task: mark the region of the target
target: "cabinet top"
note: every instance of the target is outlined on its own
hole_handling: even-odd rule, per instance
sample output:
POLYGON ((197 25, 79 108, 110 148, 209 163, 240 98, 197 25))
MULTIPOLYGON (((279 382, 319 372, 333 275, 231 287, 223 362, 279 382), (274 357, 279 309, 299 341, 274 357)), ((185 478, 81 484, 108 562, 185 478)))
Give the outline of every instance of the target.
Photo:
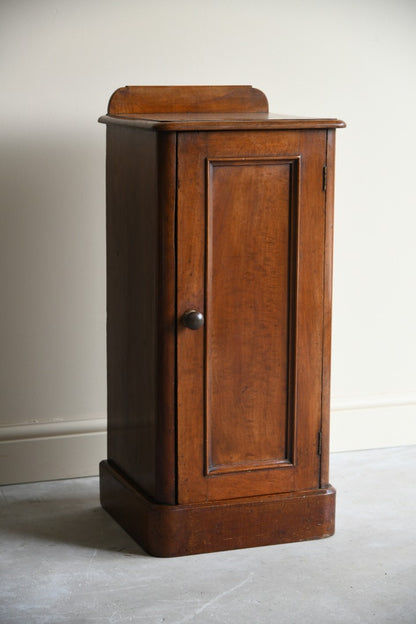
POLYGON ((313 118, 272 114, 268 112, 268 102, 264 93, 249 86, 128 86, 116 90, 109 101, 108 114, 100 117, 99 121, 103 123, 134 126, 144 128, 165 131, 226 130, 241 129, 283 129, 338 128, 345 127, 345 123, 341 120, 329 118, 313 118))

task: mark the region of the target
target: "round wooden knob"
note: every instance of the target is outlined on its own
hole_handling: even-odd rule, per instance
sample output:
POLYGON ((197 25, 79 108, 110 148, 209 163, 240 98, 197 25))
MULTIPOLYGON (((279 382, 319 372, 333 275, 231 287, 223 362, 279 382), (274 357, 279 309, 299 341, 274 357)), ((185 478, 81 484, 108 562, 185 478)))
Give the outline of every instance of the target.
POLYGON ((204 316, 200 311, 192 309, 193 310, 187 310, 184 314, 182 318, 182 323, 183 321, 184 326, 192 330, 196 330, 201 328, 204 324, 204 316))

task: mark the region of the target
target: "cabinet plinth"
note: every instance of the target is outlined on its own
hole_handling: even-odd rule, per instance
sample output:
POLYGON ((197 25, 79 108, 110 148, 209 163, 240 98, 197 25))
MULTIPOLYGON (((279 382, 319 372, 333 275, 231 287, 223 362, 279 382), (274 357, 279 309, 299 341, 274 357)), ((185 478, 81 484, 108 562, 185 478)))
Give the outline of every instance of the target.
POLYGON ((107 124, 107 356, 108 378, 108 459, 100 467, 101 502, 104 508, 152 555, 173 556, 326 537, 334 532, 335 491, 328 482, 330 345, 335 129, 346 125, 337 119, 303 119, 269 114, 266 96, 252 87, 124 87, 111 96, 108 114, 99 120, 107 124))

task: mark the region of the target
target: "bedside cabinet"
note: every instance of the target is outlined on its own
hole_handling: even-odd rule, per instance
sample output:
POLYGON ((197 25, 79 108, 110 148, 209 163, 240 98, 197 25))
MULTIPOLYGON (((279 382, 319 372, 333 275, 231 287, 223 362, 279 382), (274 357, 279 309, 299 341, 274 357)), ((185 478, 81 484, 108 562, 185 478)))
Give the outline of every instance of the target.
POLYGON ((301 118, 270 114, 265 94, 249 86, 211 87, 129 87, 119 89, 111 96, 107 114, 99 120, 107 125, 107 291, 108 459, 100 464, 101 504, 129 534, 154 556, 174 556, 327 537, 334 532, 335 492, 328 479, 330 351, 333 204, 335 129, 346 125, 337 119, 301 118))

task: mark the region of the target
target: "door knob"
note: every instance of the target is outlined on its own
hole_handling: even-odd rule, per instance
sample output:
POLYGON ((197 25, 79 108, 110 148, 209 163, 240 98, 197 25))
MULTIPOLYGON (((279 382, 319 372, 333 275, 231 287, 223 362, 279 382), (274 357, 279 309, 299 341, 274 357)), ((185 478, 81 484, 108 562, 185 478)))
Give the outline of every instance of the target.
POLYGON ((187 310, 184 314, 182 318, 183 325, 188 328, 192 330, 196 330, 201 328, 204 324, 204 316, 200 311, 193 309, 187 310))

